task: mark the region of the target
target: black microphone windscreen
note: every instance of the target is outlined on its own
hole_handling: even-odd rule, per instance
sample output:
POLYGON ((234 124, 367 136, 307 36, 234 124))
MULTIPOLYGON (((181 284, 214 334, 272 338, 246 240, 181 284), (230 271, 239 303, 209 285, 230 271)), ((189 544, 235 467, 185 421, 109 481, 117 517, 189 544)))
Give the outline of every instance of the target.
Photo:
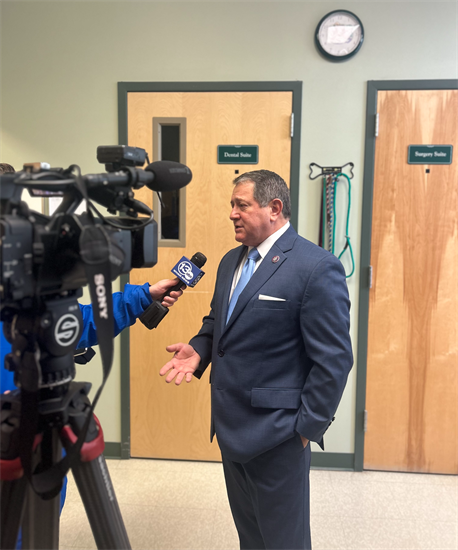
POLYGON ((199 252, 197 252, 192 256, 191 261, 194 265, 200 269, 206 263, 207 259, 205 255, 199 252))
POLYGON ((177 190, 187 185, 192 180, 192 171, 185 165, 177 162, 169 161, 155 161, 147 166, 145 170, 154 174, 154 178, 152 182, 147 184, 148 188, 154 191, 172 191, 177 190))

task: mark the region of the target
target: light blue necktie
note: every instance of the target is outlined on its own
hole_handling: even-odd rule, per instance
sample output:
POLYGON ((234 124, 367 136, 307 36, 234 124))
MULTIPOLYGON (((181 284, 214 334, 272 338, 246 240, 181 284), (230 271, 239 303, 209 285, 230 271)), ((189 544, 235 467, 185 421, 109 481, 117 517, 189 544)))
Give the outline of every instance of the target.
POLYGON ((261 256, 256 248, 253 248, 249 253, 244 265, 242 271, 240 278, 235 288, 230 301, 228 311, 226 323, 227 324, 234 309, 238 299, 240 295, 252 276, 254 271, 256 262, 260 259, 261 256))

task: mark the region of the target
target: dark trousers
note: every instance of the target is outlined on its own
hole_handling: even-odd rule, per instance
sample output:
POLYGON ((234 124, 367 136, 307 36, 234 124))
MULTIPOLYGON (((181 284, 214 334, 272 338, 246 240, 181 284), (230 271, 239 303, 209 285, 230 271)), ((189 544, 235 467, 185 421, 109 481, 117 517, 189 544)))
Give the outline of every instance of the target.
POLYGON ((310 444, 304 449, 299 435, 297 434, 292 438, 244 464, 231 461, 223 457, 223 464, 229 501, 232 513, 239 536, 241 550, 258 550, 262 549, 277 550, 311 549, 309 499, 309 476, 311 455, 310 444))

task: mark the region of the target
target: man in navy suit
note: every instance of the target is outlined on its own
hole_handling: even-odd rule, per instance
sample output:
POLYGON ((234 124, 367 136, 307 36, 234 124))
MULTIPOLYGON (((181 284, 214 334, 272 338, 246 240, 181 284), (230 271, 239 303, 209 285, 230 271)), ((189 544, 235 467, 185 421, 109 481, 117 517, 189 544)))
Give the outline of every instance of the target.
POLYGON ((340 401, 353 360, 349 330, 349 301, 344 269, 336 257, 298 235, 289 224, 291 210, 289 190, 281 177, 267 169, 245 173, 234 180, 230 219, 234 222, 235 239, 243 245, 227 253, 220 262, 210 314, 204 318, 201 330, 188 344, 180 343, 166 348, 175 355, 160 371, 170 383, 190 382, 193 375, 199 378, 211 362, 212 436, 216 433, 222 456, 229 502, 239 536, 241 549, 311 549, 309 513, 309 497, 310 441, 315 441, 323 448, 323 434, 329 426, 340 401))

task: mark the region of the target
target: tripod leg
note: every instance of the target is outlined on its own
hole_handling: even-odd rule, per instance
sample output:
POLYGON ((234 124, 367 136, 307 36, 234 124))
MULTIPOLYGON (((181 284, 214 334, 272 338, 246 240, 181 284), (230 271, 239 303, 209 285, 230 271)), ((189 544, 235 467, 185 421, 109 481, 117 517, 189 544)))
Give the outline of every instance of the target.
MULTIPOLYGON (((30 485, 28 487, 23 523, 22 544, 22 549, 46 550, 59 548, 59 528, 60 494, 49 500, 45 500, 36 494, 30 485)), ((59 460, 62 453, 62 446, 58 435, 55 429, 46 432, 43 436, 43 440, 37 450, 35 459, 48 466, 59 460)))
POLYGON ((1 539, 0 548, 3 550, 16 550, 19 529, 23 515, 26 495, 27 483, 25 476, 20 477, 22 478, 12 481, 1 481, 1 539))
POLYGON ((77 461, 72 471, 87 514, 98 549, 116 550, 131 549, 130 544, 109 474, 104 456, 100 455, 90 462, 77 461))
MULTIPOLYGON (((72 472, 85 508, 98 549, 115 550, 130 549, 131 547, 121 514, 103 453, 104 445, 102 428, 96 417, 92 415, 86 435, 84 444, 72 464, 72 472)), ((74 395, 68 408, 69 412, 69 424, 62 429, 61 438, 69 454, 73 451, 69 443, 75 444, 79 433, 90 411, 90 405, 87 395, 87 389, 81 388, 78 395, 74 395)))
POLYGON ((1 481, 0 494, 1 498, 0 549, 16 549, 19 531, 25 508, 27 486, 28 482, 24 474, 18 451, 19 437, 20 398, 17 391, 0 395, 1 418, 0 427, 0 477, 1 481))
POLYGON ((22 548, 25 549, 46 550, 59 548, 59 511, 60 499, 59 495, 51 500, 42 500, 33 490, 29 485, 27 493, 27 497, 23 523, 22 548))

